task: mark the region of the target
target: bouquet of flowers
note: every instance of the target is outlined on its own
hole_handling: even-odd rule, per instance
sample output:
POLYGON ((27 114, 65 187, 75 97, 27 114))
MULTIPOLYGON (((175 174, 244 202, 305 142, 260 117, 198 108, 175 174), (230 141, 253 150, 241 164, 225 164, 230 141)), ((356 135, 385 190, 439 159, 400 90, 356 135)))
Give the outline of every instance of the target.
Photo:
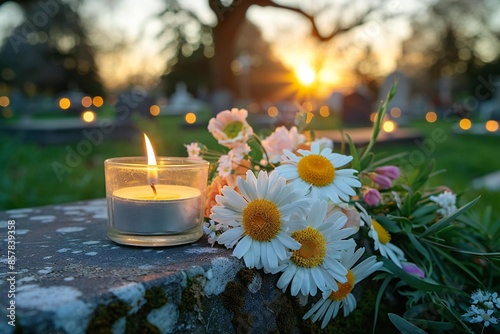
POLYGON ((379 158, 372 152, 389 102, 396 92, 395 84, 376 114, 371 140, 365 148, 357 149, 348 136, 349 155, 335 151, 330 140, 303 135, 300 121, 302 114, 298 114, 296 125, 288 129, 283 126, 277 128, 267 137, 261 138, 247 122, 247 111, 243 109, 224 110, 209 121, 208 130, 223 148, 221 152, 211 150, 197 142, 186 145, 189 157, 213 161, 207 195, 205 232, 211 244, 217 243, 233 249, 233 255, 243 260, 246 267, 260 269, 267 273, 279 275, 277 287, 297 297, 303 305, 312 304, 302 318, 317 322, 323 328, 340 315, 347 318, 357 307, 357 300, 353 292, 362 280, 378 281, 374 313, 374 331, 381 302, 390 291, 405 300, 405 312, 388 313, 390 320, 400 332, 424 333, 423 329, 431 331, 458 331, 468 333, 484 330, 500 330, 500 297, 495 291, 499 283, 498 253, 491 252, 498 246, 499 227, 480 225, 465 213, 478 199, 457 208, 457 196, 448 187, 430 188, 426 186, 433 172, 433 162, 409 175, 401 175, 401 169, 393 163, 396 157, 379 158))

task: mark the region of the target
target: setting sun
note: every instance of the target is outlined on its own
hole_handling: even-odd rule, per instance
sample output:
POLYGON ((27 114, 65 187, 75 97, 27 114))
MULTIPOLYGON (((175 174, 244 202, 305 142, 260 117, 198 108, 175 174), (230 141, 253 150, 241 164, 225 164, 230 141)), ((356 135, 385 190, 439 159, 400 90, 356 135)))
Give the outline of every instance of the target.
POLYGON ((305 86, 309 86, 313 84, 316 80, 316 74, 315 72, 310 66, 306 65, 302 65, 298 69, 297 68, 296 75, 300 83, 305 86))

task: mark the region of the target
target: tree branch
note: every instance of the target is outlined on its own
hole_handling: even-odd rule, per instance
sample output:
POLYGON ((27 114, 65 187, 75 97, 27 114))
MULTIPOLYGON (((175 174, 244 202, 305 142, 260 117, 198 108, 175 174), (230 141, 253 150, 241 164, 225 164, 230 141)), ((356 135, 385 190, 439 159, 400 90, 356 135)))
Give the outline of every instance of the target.
POLYGON ((291 11, 297 13, 301 15, 308 20, 311 24, 311 35, 321 42, 326 42, 336 37, 341 34, 361 25, 366 22, 366 17, 374 11, 375 7, 370 7, 355 20, 349 24, 342 27, 338 25, 330 34, 324 35, 320 32, 315 20, 315 17, 299 8, 280 4, 276 3, 271 0, 256 0, 253 4, 263 7, 271 7, 283 9, 291 11))

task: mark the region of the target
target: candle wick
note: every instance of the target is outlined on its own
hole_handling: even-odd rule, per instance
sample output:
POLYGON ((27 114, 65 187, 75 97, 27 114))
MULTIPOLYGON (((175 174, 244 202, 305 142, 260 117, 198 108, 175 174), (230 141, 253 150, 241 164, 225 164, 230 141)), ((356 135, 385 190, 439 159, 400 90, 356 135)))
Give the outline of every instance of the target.
POLYGON ((150 185, 153 191, 154 195, 154 200, 157 200, 157 193, 154 183, 151 183, 150 185))

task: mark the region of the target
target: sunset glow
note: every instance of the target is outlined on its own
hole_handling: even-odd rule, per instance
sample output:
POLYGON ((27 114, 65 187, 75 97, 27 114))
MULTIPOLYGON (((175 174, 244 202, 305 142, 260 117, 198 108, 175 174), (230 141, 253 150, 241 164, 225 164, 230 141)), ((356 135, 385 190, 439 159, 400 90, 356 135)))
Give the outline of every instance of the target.
POLYGON ((306 65, 301 65, 301 66, 297 68, 296 73, 297 78, 302 85, 306 87, 308 87, 312 85, 316 80, 316 72, 310 66, 306 65))

